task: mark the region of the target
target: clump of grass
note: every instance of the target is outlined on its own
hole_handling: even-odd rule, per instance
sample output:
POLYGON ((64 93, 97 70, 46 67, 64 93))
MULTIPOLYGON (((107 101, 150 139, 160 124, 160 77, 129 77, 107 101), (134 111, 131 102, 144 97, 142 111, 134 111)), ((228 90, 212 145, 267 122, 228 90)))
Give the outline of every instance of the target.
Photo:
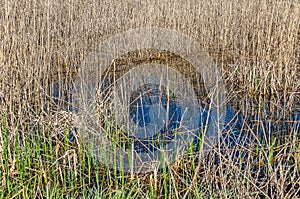
MULTIPOLYGON (((161 170, 138 174, 125 173, 114 168, 109 168, 101 163, 88 148, 84 148, 85 140, 80 140, 76 144, 67 136, 60 138, 45 136, 45 133, 28 128, 27 136, 10 139, 7 127, 6 117, 3 116, 3 125, 1 129, 0 144, 1 170, 0 176, 1 182, 1 198, 21 197, 25 198, 40 197, 46 198, 77 197, 94 197, 105 198, 110 197, 135 198, 146 197, 153 198, 162 197, 167 198, 171 197, 180 198, 210 197, 214 198, 227 197, 245 197, 249 198, 258 197, 294 197, 299 196, 299 183, 300 178, 299 155, 300 139, 293 135, 281 145, 277 145, 275 137, 270 140, 256 141, 254 136, 251 142, 241 139, 246 143, 238 142, 233 146, 225 145, 216 148, 209 154, 203 158, 199 159, 199 152, 192 149, 181 158, 177 159, 172 165, 163 165, 161 170)), ((62 134, 68 135, 70 129, 66 129, 62 134)))

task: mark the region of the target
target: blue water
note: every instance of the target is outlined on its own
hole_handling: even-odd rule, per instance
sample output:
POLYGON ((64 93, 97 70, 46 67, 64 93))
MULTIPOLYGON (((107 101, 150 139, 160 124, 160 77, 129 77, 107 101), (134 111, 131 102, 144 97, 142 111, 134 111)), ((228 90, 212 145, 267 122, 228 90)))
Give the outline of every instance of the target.
MULTIPOLYGON (((140 127, 147 127, 153 125, 155 113, 153 113, 159 109, 152 109, 156 105, 160 105, 166 112, 168 109, 168 121, 162 121, 163 125, 156 133, 149 135, 145 135, 131 136, 135 141, 136 150, 141 151, 149 150, 151 151, 155 150, 156 146, 152 141, 161 138, 165 139, 165 143, 167 143, 174 138, 174 132, 178 127, 182 118, 183 111, 182 106, 175 98, 168 99, 167 91, 166 88, 153 84, 147 84, 139 88, 131 94, 130 102, 131 102, 129 113, 132 122, 136 124, 140 127)), ((300 110, 295 109, 289 117, 285 118, 291 122, 284 121, 274 122, 255 117, 251 119, 245 118, 238 109, 230 105, 226 105, 226 110, 224 127, 223 131, 224 133, 221 137, 221 143, 228 146, 234 146, 241 143, 246 144, 245 139, 248 139, 248 135, 245 135, 245 124, 247 124, 247 128, 253 128, 254 131, 259 139, 263 140, 267 138, 271 138, 272 133, 279 128, 282 134, 286 134, 290 133, 291 126, 299 136, 300 128, 300 110), (259 126, 257 126, 257 122, 252 121, 259 120, 261 121, 259 126)), ((64 91, 59 83, 56 83, 52 94, 54 102, 60 105, 63 104, 69 104, 61 110, 74 111, 73 107, 68 105, 72 103, 71 95, 67 95, 67 91, 64 91)), ((201 121, 199 121, 199 128, 203 126, 203 121, 206 121, 208 113, 205 104, 200 104, 200 108, 195 108, 195 111, 199 111, 201 121)), ((71 131, 70 138, 72 141, 74 137, 71 131)), ((209 98, 207 102, 209 103, 209 98)))

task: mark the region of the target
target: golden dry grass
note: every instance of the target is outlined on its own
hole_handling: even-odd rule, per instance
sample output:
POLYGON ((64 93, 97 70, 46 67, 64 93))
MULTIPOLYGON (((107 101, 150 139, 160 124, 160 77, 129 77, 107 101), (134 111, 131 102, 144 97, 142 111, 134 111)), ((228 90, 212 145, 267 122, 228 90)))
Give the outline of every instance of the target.
MULTIPOLYGON (((18 1, 2 0, 0 4, 0 115, 6 114, 10 136, 26 131, 28 125, 47 125, 48 118, 52 118, 59 109, 52 96, 55 82, 62 82, 62 90, 69 91, 70 83, 87 54, 106 38, 117 33, 134 28, 145 27, 160 27, 172 29, 183 33, 197 40, 216 62, 228 92, 228 101, 241 109, 242 114, 248 118, 259 115, 262 119, 267 117, 265 109, 271 110, 267 119, 284 121, 295 108, 300 109, 300 4, 298 0, 239 0, 235 1, 225 0, 210 0, 206 1, 192 0, 185 1, 153 0, 138 1, 134 0, 121 1, 115 0, 96 1, 92 0, 83 1, 79 0, 53 0, 49 1, 23 0, 18 1)), ((205 185, 220 186, 224 189, 231 187, 230 183, 234 182, 240 185, 245 184, 244 189, 237 185, 233 190, 236 195, 248 197, 257 196, 260 188, 256 186, 256 181, 252 179, 253 185, 245 178, 241 179, 241 170, 237 176, 234 165, 226 170, 226 174, 214 175, 222 169, 216 166, 211 168, 206 164, 205 169, 209 170, 199 182, 205 185), (258 192, 250 193, 251 189, 258 192)), ((190 168, 178 170, 175 164, 173 178, 181 182, 180 186, 185 187, 191 176, 186 173, 190 168)), ((274 186, 278 185, 278 190, 280 197, 284 195, 280 187, 286 182, 274 181, 274 186)), ((203 195, 209 195, 207 189, 203 195)), ((219 196, 226 193, 222 190, 219 196)), ((187 190, 182 188, 182 194, 187 190)), ((283 172, 283 167, 278 170, 283 172)))
POLYGON ((261 103, 270 102, 270 109, 274 115, 278 115, 279 104, 287 105, 282 109, 287 110, 293 106, 299 97, 299 36, 300 7, 297 1, 254 1, 241 0, 236 2, 226 1, 188 1, 184 2, 174 1, 128 1, 123 2, 115 1, 60 1, 2 1, 0 32, 1 44, 1 104, 1 113, 6 112, 11 119, 11 123, 19 123, 33 112, 39 115, 47 105, 47 89, 53 82, 74 77, 74 72, 86 55, 104 39, 113 34, 133 28, 142 27, 165 27, 182 32, 198 40, 201 44, 219 64, 219 68, 232 98, 248 98, 257 106, 261 103))

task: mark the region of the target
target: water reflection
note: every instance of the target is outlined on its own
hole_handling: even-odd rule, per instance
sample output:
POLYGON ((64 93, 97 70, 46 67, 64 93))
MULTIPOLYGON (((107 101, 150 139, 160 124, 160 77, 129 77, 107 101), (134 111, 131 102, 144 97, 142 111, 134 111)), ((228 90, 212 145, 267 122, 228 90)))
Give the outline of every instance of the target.
MULTIPOLYGON (((285 115, 281 119, 273 118, 272 119, 268 118, 269 109, 265 108, 266 117, 262 119, 259 114, 249 116, 247 115, 243 115, 241 110, 237 107, 233 105, 227 105, 226 110, 224 127, 222 131, 221 139, 219 142, 222 146, 233 147, 241 144, 246 145, 250 143, 254 140, 257 140, 266 142, 271 141, 272 137, 275 136, 279 138, 293 134, 299 137, 300 127, 300 110, 296 107, 289 115, 285 115)), ((54 104, 56 111, 60 110, 71 111, 76 110, 72 106, 72 96, 69 88, 64 88, 62 83, 56 82, 50 90, 48 91, 52 99, 51 103, 54 104)), ((204 103, 200 103, 201 118, 200 125, 205 123, 209 111, 206 105, 210 103, 209 99, 204 103)), ((150 113, 144 110, 137 113, 144 114, 141 118, 148 124, 152 120, 148 118, 150 113)), ((134 122, 136 118, 133 116, 133 112, 130 112, 134 122)), ((173 112, 173 117, 177 118, 176 112, 173 112)), ((139 104, 141 107, 149 105, 147 104, 139 104)), ((72 137, 73 131, 70 134, 70 139, 74 139, 72 137)), ((144 103, 146 103, 150 100, 143 100, 144 103)), ((51 111, 48 105, 47 111, 51 111)), ((167 128, 163 128, 167 132, 167 128)), ((199 143, 196 140, 195 143, 199 143)))

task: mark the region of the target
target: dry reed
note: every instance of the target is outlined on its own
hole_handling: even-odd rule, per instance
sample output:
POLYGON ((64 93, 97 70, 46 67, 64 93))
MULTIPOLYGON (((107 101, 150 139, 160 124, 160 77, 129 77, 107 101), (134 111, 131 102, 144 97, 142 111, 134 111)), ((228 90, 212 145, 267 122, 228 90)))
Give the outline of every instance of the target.
MULTIPOLYGON (((249 119, 253 118, 268 119, 272 121, 283 121, 290 120, 290 113, 296 109, 300 110, 300 3, 296 0, 264 0, 260 1, 240 0, 235 1, 225 0, 216 0, 200 1, 196 0, 180 1, 159 0, 129 1, 105 0, 101 1, 59 0, 46 1, 26 0, 15 1, 9 0, 1 0, 0 5, 0 115, 6 115, 9 129, 9 135, 13 137, 20 133, 26 133, 29 125, 46 125, 47 119, 61 109, 65 102, 56 102, 53 96, 55 83, 60 82, 61 95, 70 96, 70 84, 86 55, 90 52, 102 41, 106 38, 117 33, 134 28, 143 27, 158 27, 169 28, 184 33, 200 42, 202 46, 218 64, 219 70, 228 92, 228 102, 239 108, 244 116, 249 119), (40 124, 31 124, 36 120, 40 124)), ((199 184, 215 186, 221 186, 221 190, 230 189, 241 197, 256 197, 262 188, 258 187, 255 177, 248 179, 245 174, 232 165, 224 170, 216 166, 210 167, 204 164, 206 171, 204 177, 199 179, 199 184), (239 185, 232 188, 232 182, 239 185), (240 175, 235 175, 238 170, 240 175)), ((182 169, 177 168, 175 164, 173 177, 179 182, 177 189, 185 186, 190 176, 185 172, 189 170, 188 165, 181 165, 182 169)), ((274 177, 272 186, 277 187, 278 195, 283 196, 285 192, 281 189, 285 181, 276 181, 274 177)), ((208 189, 204 189, 203 194, 209 196, 208 189)), ((222 190, 219 195, 225 194, 222 190)), ((281 166, 278 171, 282 171, 281 166)))

